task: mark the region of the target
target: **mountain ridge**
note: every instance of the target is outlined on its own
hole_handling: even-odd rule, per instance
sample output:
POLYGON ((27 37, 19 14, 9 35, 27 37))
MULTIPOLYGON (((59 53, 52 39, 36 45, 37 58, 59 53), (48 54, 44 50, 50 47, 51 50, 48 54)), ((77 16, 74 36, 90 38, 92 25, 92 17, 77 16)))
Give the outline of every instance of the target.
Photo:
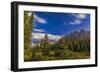
POLYGON ((80 31, 76 31, 72 32, 69 34, 63 37, 66 38, 71 38, 78 39, 85 38, 89 38, 90 36, 90 31, 84 30, 86 29, 81 29, 80 31))

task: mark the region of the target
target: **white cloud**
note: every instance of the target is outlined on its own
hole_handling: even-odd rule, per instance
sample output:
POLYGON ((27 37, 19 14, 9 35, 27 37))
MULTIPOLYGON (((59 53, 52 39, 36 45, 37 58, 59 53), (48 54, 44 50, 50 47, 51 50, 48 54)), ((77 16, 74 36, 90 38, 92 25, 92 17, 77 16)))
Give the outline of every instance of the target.
POLYGON ((70 22, 70 24, 74 25, 79 24, 81 24, 81 20, 77 19, 75 19, 75 20, 70 22))
MULTIPOLYGON (((32 33, 33 39, 43 39, 45 35, 45 33, 32 33)), ((47 34, 49 39, 56 40, 60 39, 61 37, 62 36, 50 34, 47 34)))
POLYGON ((46 20, 40 17, 35 14, 34 15, 34 19, 36 22, 46 24, 48 22, 46 20))
POLYGON ((86 17, 86 14, 79 13, 77 14, 71 14, 75 17, 77 17, 72 21, 69 23, 73 25, 81 24, 83 19, 87 18, 86 17))
POLYGON ((74 16, 79 19, 85 19, 86 18, 86 14, 78 13, 80 14, 71 14, 74 16))
POLYGON ((33 29, 34 31, 39 32, 45 32, 45 30, 41 29, 33 29))
POLYGON ((42 39, 43 38, 45 34, 41 33, 32 33, 32 37, 35 39, 42 39))
POLYGON ((62 36, 56 35, 48 34, 48 36, 50 39, 59 40, 61 37, 62 36))

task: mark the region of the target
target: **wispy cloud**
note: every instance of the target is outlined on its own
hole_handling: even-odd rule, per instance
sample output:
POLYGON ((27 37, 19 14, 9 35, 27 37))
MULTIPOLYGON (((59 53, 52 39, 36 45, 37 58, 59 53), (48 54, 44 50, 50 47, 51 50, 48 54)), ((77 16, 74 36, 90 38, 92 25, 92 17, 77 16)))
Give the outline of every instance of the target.
POLYGON ((34 15, 34 21, 39 23, 46 24, 48 22, 46 20, 40 17, 35 14, 34 15))
POLYGON ((62 37, 58 35, 48 34, 48 37, 51 39, 57 40, 61 38, 62 37))
POLYGON ((75 20, 70 22, 71 25, 81 24, 81 20, 77 19, 75 19, 75 20))
MULTIPOLYGON (((43 39, 45 35, 45 33, 32 33, 33 39, 43 39)), ((58 35, 48 34, 48 38, 52 40, 57 40, 61 38, 62 37, 58 35)))
POLYGON ((78 13, 80 14, 71 14, 74 16, 79 19, 85 19, 86 18, 86 14, 78 13))
POLYGON ((45 30, 41 29, 33 29, 33 31, 38 32, 45 32, 45 30))
POLYGON ((86 14, 79 13, 77 14, 71 14, 76 18, 72 21, 70 21, 70 24, 73 25, 81 24, 84 18, 85 19, 86 18, 86 14))

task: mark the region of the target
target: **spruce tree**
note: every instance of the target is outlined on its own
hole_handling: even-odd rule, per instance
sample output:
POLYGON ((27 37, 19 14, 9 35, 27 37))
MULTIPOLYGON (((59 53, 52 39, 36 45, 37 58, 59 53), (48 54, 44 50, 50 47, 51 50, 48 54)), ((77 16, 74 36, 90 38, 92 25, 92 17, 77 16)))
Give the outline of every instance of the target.
POLYGON ((32 51, 31 47, 32 41, 31 42, 32 36, 32 30, 33 26, 32 28, 33 22, 32 23, 33 17, 33 12, 25 11, 24 14, 24 61, 27 61, 32 60, 32 51))
POLYGON ((32 30, 33 26, 32 28, 33 22, 32 24, 33 16, 33 12, 25 11, 24 14, 24 48, 27 49, 31 47, 32 40, 31 42, 32 34, 32 30), (31 13, 30 17, 29 14, 29 13, 31 13))

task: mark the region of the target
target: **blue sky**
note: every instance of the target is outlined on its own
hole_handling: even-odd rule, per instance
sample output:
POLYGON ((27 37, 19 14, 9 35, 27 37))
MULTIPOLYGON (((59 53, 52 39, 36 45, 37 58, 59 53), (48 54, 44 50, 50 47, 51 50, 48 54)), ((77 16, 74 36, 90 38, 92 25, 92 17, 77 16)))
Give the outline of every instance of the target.
POLYGON ((34 26, 33 32, 35 33, 39 33, 37 32, 41 33, 45 33, 55 35, 60 35, 60 36, 69 34, 71 32, 82 29, 89 30, 90 30, 90 14, 86 14, 76 13, 62 13, 48 12, 34 12, 34 16, 33 14, 34 18, 33 22, 34 26))

